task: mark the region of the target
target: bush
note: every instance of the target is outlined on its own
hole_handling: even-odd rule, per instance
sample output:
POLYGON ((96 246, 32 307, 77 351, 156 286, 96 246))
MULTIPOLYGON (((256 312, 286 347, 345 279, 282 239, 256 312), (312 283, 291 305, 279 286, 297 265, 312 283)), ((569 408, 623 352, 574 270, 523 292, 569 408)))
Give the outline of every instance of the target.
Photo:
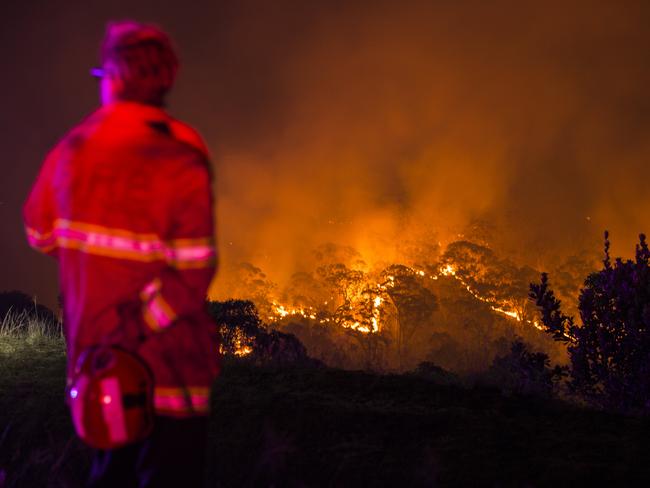
POLYGON ((319 361, 309 358, 303 344, 293 335, 267 329, 261 320, 253 302, 246 300, 231 300, 223 302, 208 302, 208 311, 218 326, 221 337, 221 352, 227 356, 245 356, 258 363, 291 364, 298 364, 306 366, 312 366, 321 365, 319 361))
POLYGON ((458 376, 428 361, 420 362, 415 370, 409 374, 426 379, 438 384, 443 385, 461 384, 458 376))
POLYGON ((547 354, 540 352, 530 352, 525 344, 521 341, 516 341, 512 343, 510 352, 505 355, 496 357, 488 371, 487 375, 489 382, 493 383, 505 392, 511 394, 530 395, 542 397, 551 397, 557 384, 566 374, 566 369, 558 366, 551 368, 549 359, 547 354))
POLYGON ((541 284, 531 284, 531 297, 542 312, 542 321, 546 329, 557 340, 567 344, 571 362, 570 370, 572 390, 594 405, 624 412, 650 412, 650 254, 645 235, 641 234, 634 260, 623 261, 620 257, 612 264, 609 253, 608 233, 605 233, 605 257, 603 261, 603 269, 587 277, 579 297, 579 309, 582 325, 575 325, 574 318, 562 314, 561 304, 549 287, 548 276, 542 273, 541 284))
POLYGON ((253 302, 244 300, 230 300, 223 302, 208 302, 207 307, 208 312, 214 320, 217 325, 221 338, 221 352, 225 355, 236 356, 248 354, 252 351, 254 345, 255 339, 263 331, 263 325, 260 319, 256 308, 253 302))

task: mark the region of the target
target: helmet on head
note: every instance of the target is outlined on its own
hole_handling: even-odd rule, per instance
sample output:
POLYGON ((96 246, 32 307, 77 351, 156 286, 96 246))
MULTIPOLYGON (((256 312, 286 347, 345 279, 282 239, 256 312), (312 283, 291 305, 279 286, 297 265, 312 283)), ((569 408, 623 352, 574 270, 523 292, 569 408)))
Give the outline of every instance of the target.
POLYGON ((88 445, 97 449, 113 449, 142 440, 149 435, 153 427, 153 378, 148 368, 136 355, 114 346, 94 346, 83 351, 77 362, 72 383, 67 391, 67 397, 77 435, 88 445))
POLYGON ((112 76, 120 79, 123 85, 120 95, 121 99, 156 105, 162 105, 166 94, 173 85, 178 68, 178 59, 169 37, 166 33, 156 26, 149 24, 144 24, 133 21, 110 22, 107 26, 106 33, 101 48, 101 67, 92 70, 92 74, 99 77, 112 76))

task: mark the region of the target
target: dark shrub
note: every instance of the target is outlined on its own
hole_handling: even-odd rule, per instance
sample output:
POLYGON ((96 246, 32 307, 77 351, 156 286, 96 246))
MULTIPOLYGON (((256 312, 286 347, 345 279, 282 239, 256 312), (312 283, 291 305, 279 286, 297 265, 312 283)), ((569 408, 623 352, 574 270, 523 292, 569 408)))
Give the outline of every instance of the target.
POLYGON ((288 363, 309 366, 321 365, 319 361, 309 358, 303 344, 292 334, 288 334, 273 330, 268 330, 262 322, 253 302, 245 300, 228 300, 224 302, 207 302, 208 311, 218 325, 221 336, 221 352, 227 356, 246 356, 257 362, 266 363, 284 364, 288 363))
POLYGON ((570 357, 571 388, 594 405, 625 412, 650 412, 650 253, 645 236, 641 234, 634 261, 617 258, 612 265, 609 254, 609 239, 605 233, 605 256, 602 270, 587 276, 579 297, 579 309, 582 326, 575 324, 574 319, 562 313, 560 303, 549 287, 548 276, 543 273, 540 284, 531 284, 531 297, 541 311, 543 324, 556 340, 566 343, 570 357))
POLYGON ((285 364, 287 363, 298 364, 305 366, 317 366, 321 364, 319 361, 308 357, 305 346, 293 335, 280 332, 276 330, 272 330, 268 332, 264 331, 256 338, 253 348, 253 357, 258 361, 265 363, 285 364))
POLYGON ((425 361, 418 364, 415 370, 409 374, 430 380, 437 384, 449 385, 452 384, 458 384, 459 380, 458 376, 440 367, 429 361, 425 361))
POLYGON ((250 352, 253 348, 256 337, 263 331, 263 325, 253 302, 245 300, 229 300, 222 302, 214 301, 207 304, 208 312, 215 321, 218 327, 221 337, 221 350, 224 355, 243 355, 246 351, 250 352))
POLYGON ((525 344, 521 341, 516 341, 512 343, 510 352, 505 355, 496 357, 488 371, 487 375, 489 382, 493 383, 505 392, 511 394, 531 395, 543 397, 551 397, 555 387, 566 374, 565 369, 559 367, 551 368, 548 356, 541 352, 530 352, 525 344))

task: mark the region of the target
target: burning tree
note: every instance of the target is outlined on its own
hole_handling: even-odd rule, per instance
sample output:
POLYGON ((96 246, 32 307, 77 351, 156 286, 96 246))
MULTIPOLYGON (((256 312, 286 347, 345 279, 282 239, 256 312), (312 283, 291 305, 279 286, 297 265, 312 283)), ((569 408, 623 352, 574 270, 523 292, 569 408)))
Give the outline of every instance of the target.
POLYGON ((508 260, 499 259, 492 250, 484 246, 468 241, 458 241, 450 244, 446 250, 441 261, 442 265, 453 270, 455 275, 460 279, 481 299, 492 304, 501 311, 505 312, 520 321, 528 321, 531 314, 530 305, 528 299, 528 290, 529 284, 538 274, 530 267, 519 267, 508 260))
POLYGON ((380 327, 380 322, 383 306, 388 296, 386 288, 379 285, 372 286, 370 277, 362 271, 351 269, 340 263, 320 267, 317 272, 326 284, 331 294, 330 300, 334 300, 334 309, 331 315, 331 321, 338 326, 346 329, 349 336, 353 338, 360 348, 364 359, 364 367, 374 369, 381 369, 385 361, 385 353, 390 342, 387 336, 380 327))
MULTIPOLYGON (((374 276, 340 262, 331 262, 332 257, 340 257, 335 246, 327 246, 320 249, 328 252, 320 258, 321 264, 314 272, 300 272, 294 274, 281 296, 281 302, 274 302, 274 314, 268 318, 285 330, 296 332, 315 354, 332 364, 381 370, 386 366, 386 354, 390 341, 381 324, 384 305, 388 297, 386 290, 377 284, 374 276)), ((360 267, 363 263, 357 260, 352 264, 360 267)), ((347 254, 351 253, 350 248, 344 248, 347 254)))
POLYGON ((355 323, 353 301, 359 294, 364 285, 364 273, 359 270, 350 269, 344 263, 336 263, 319 267, 316 274, 321 278, 327 289, 330 295, 330 304, 335 307, 332 316, 333 321, 337 324, 345 327, 355 323))
POLYGON ((534 345, 537 335, 552 344, 552 339, 539 331, 537 321, 529 313, 528 284, 537 274, 527 267, 519 268, 509 261, 499 259, 491 249, 468 241, 450 243, 440 261, 438 256, 439 243, 420 246, 435 251, 430 259, 418 252, 418 262, 367 265, 353 248, 329 244, 318 247, 315 253, 316 265, 311 271, 301 270, 295 273, 279 293, 260 270, 252 266, 241 268, 244 276, 240 283, 246 283, 243 296, 262 303, 261 313, 271 326, 296 333, 315 356, 340 367, 382 369, 386 367, 404 369, 409 361, 429 357, 428 352, 436 351, 436 359, 470 370, 489 365, 495 353, 501 353, 500 339, 514 337, 514 327, 522 326, 518 333, 534 345), (462 353, 448 354, 451 345, 462 353), (433 333, 434 319, 436 332, 447 332, 446 336, 433 333))
POLYGON ((397 343, 397 350, 401 368, 403 364, 403 360, 407 353, 408 347, 416 331, 424 325, 430 322, 433 313, 437 308, 436 296, 422 284, 422 275, 411 268, 400 264, 390 266, 384 270, 383 275, 385 279, 383 286, 395 307, 397 329, 396 333, 397 343))
POLYGON ((605 257, 603 261, 603 269, 588 276, 579 297, 579 309, 582 325, 577 325, 573 318, 562 313, 561 304, 549 287, 548 275, 542 274, 540 284, 530 284, 530 296, 542 312, 542 321, 546 329, 557 340, 567 344, 571 362, 570 372, 572 389, 594 404, 606 408, 629 412, 640 411, 647 413, 650 408, 650 254, 645 235, 641 234, 634 261, 617 258, 612 265, 609 253, 608 233, 605 233, 605 257))

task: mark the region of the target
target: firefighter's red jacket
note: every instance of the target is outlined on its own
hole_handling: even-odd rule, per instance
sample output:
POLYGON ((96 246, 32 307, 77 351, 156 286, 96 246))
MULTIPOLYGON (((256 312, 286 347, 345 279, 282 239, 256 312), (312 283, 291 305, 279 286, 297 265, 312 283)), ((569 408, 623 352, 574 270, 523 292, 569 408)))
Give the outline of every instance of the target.
POLYGON ((149 364, 155 378, 154 403, 157 414, 177 416, 205 415, 208 411, 210 386, 218 372, 218 340, 216 328, 205 310, 205 297, 216 267, 210 170, 206 149, 196 132, 155 107, 129 102, 119 102, 102 107, 69 133, 48 155, 24 208, 26 231, 30 246, 58 258, 60 284, 64 305, 64 323, 68 357, 68 378, 81 350, 96 344, 122 344, 133 349, 149 364))

